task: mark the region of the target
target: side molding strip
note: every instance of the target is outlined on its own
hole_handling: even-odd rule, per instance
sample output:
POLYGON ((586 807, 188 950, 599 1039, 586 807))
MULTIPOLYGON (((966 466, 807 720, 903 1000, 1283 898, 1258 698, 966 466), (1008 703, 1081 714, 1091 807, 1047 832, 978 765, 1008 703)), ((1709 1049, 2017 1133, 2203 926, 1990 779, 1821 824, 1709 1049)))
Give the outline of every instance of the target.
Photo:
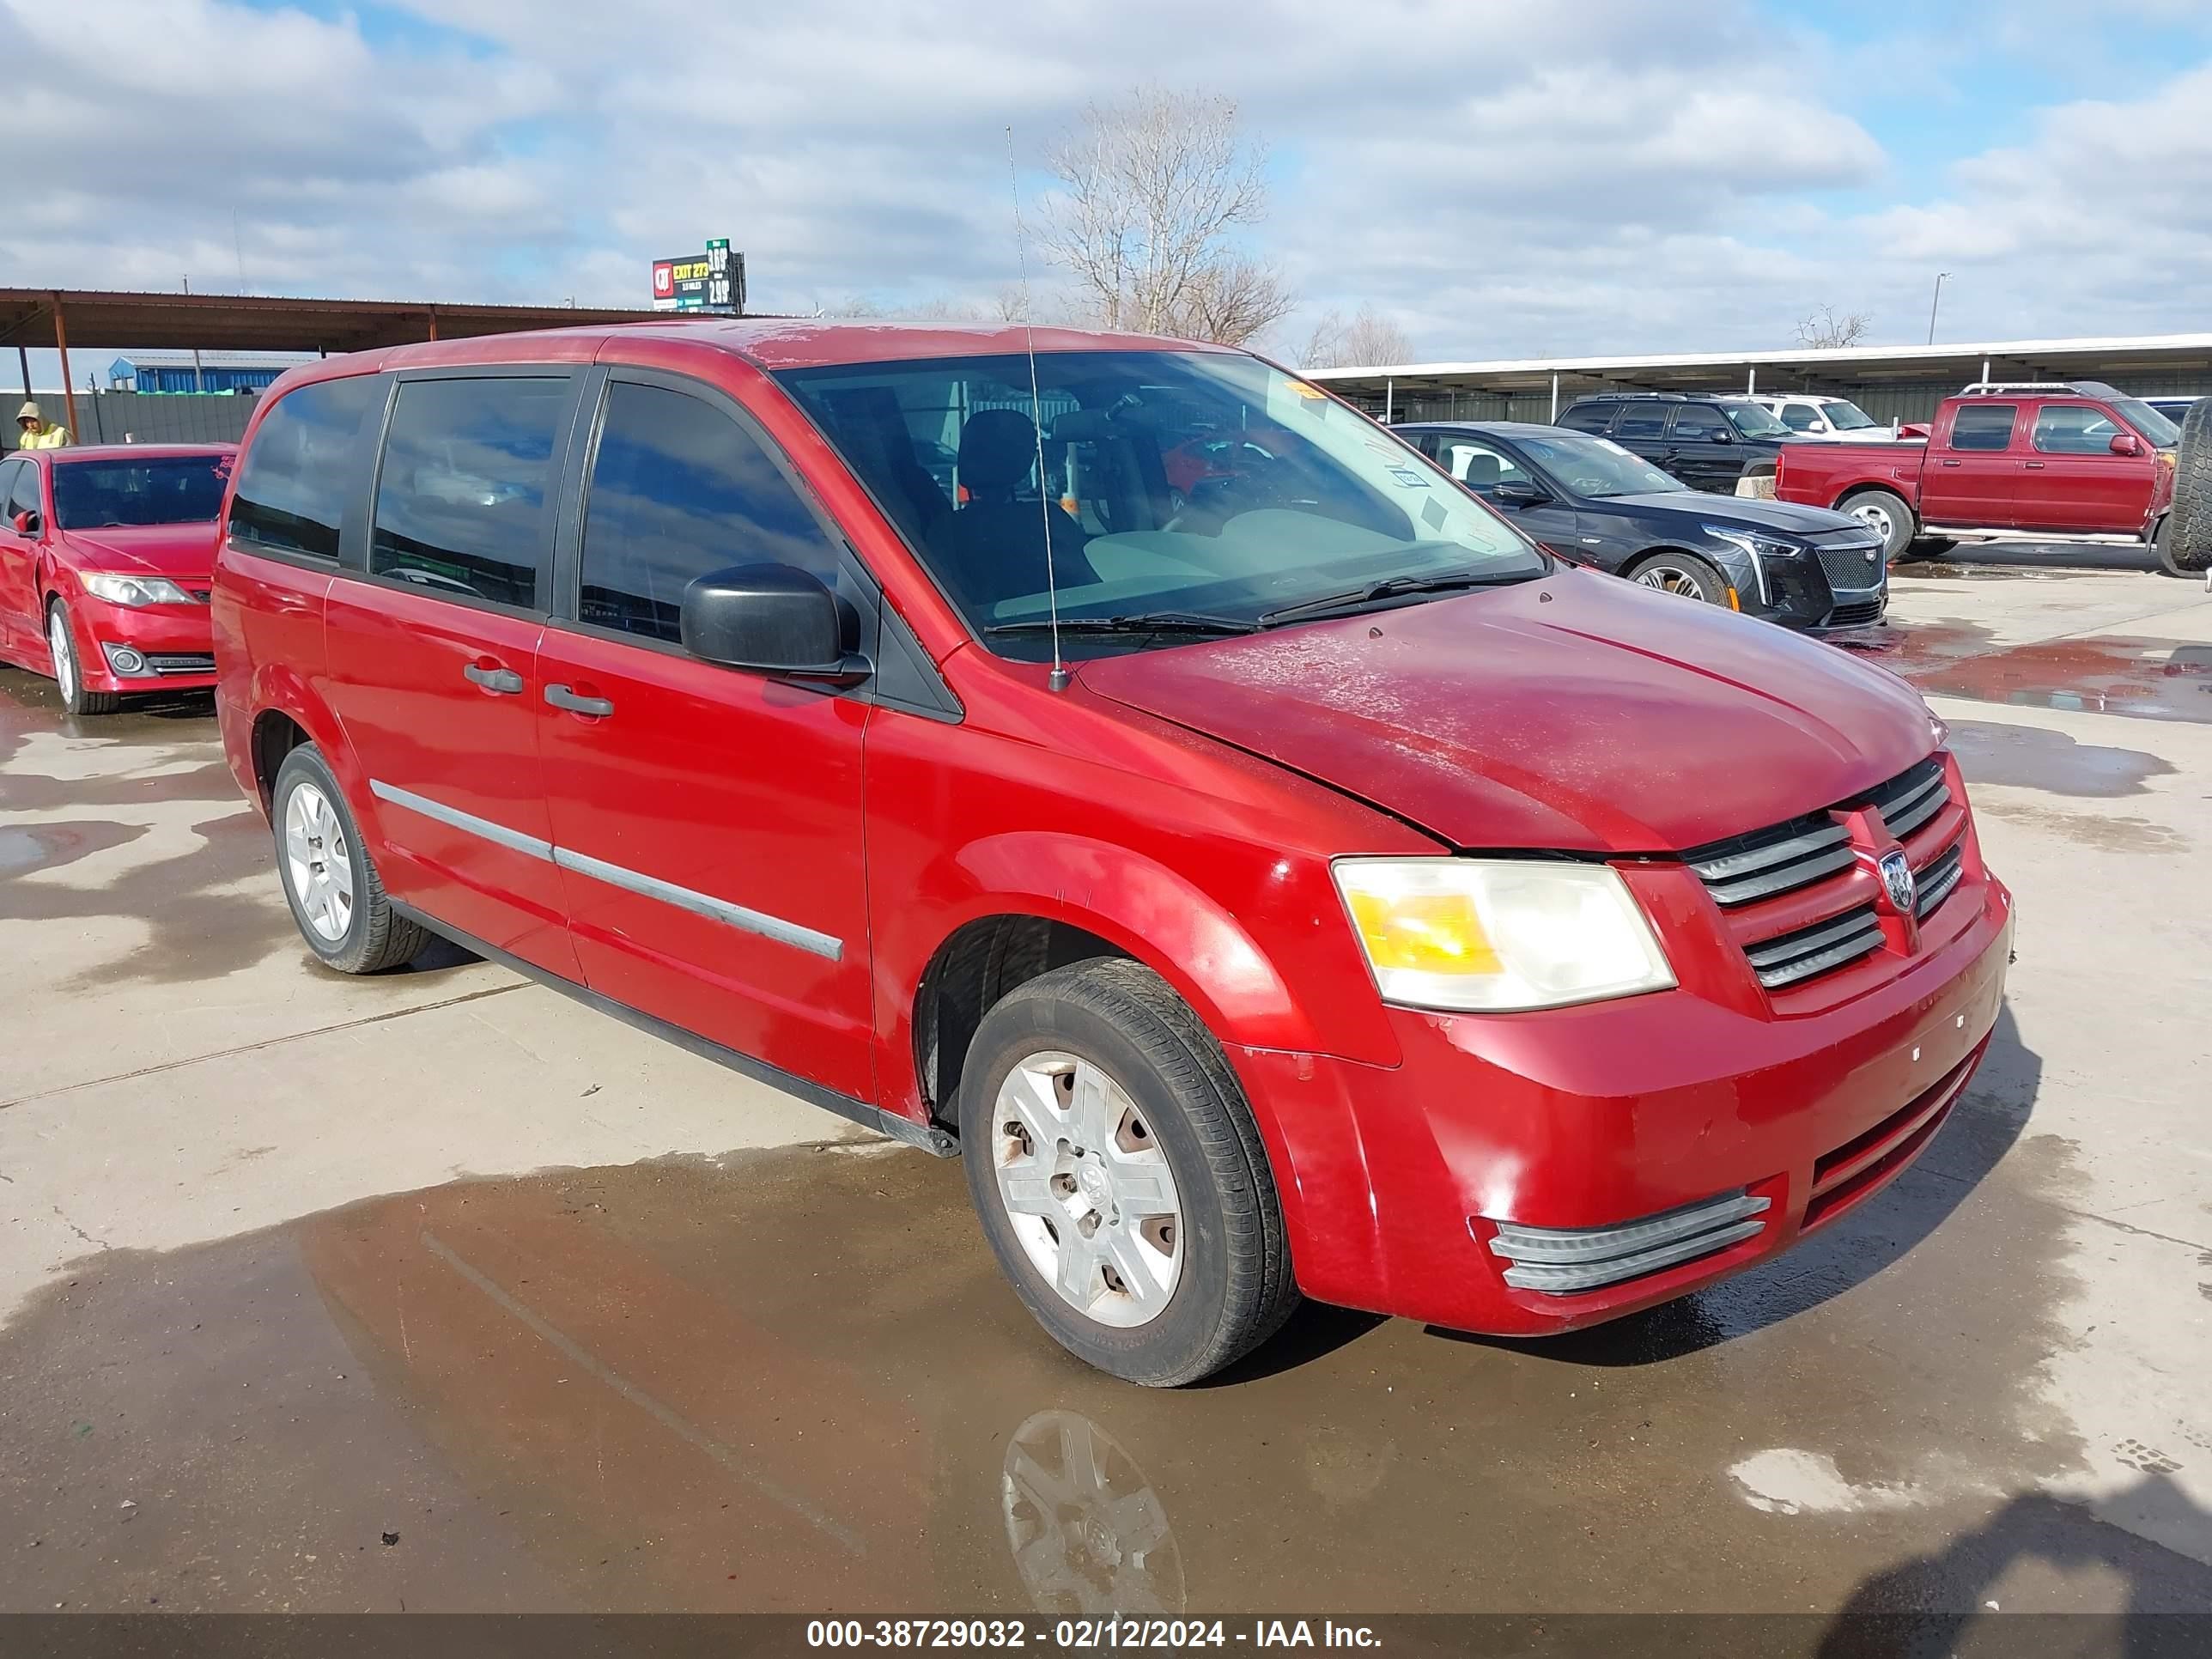
POLYGON ((563 848, 374 778, 370 791, 377 797, 502 847, 729 926, 836 962, 842 958, 843 942, 836 937, 563 848))

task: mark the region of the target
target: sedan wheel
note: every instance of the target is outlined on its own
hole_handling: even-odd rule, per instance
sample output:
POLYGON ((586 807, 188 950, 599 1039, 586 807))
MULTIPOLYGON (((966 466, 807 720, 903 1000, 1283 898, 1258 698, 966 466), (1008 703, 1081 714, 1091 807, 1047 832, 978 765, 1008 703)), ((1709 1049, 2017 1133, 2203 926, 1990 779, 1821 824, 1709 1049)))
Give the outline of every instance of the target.
POLYGON ((87 690, 75 647, 73 631, 66 607, 58 597, 48 605, 46 637, 50 653, 52 669, 64 709, 72 715, 103 714, 112 713, 121 706, 118 694, 87 690))
POLYGON ((994 1149, 997 1189, 1015 1234, 1033 1267, 1072 1310, 1102 1324, 1126 1328, 1146 1324, 1164 1310, 1180 1278, 1183 1261, 1182 1209, 1174 1176, 1139 1109, 1124 1089, 1097 1065, 1065 1053, 1048 1051, 1030 1055, 1012 1066, 999 1092, 994 1149))

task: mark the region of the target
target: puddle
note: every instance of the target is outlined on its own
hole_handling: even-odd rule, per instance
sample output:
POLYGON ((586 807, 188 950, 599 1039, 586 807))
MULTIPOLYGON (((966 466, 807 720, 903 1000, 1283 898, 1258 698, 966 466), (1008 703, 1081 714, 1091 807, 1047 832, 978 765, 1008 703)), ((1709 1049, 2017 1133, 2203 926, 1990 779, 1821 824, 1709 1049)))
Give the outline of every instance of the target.
POLYGON ((2147 638, 2109 636, 2050 641, 2003 647, 1992 647, 1988 630, 1966 624, 1900 624, 1894 647, 1876 659, 1912 682, 1922 692, 1999 704, 2118 714, 2144 719, 2212 724, 2212 645, 2147 638))
MULTIPOLYGON (((2033 1056, 2008 1044, 1920 1170, 1792 1256, 1674 1307, 1552 1345, 1455 1339, 1410 1324, 1309 1308, 1273 1348, 1214 1386, 1173 1393, 1139 1390, 1076 1365, 1036 1332, 979 1242, 957 1167, 900 1152, 862 1158, 811 1149, 467 1182, 373 1200, 270 1231, 157 1255, 112 1251, 87 1258, 0 1332, 0 1505, 18 1535, 0 1555, 0 1607, 283 1608, 1150 1612, 1834 1608, 1909 1556, 1929 1565, 1905 1608, 1974 1604, 1972 1587, 1942 1567, 1952 1541, 2075 1455, 2033 1395, 2036 1366, 2056 1343, 2063 1217, 2039 1193, 2066 1179, 2063 1143, 2019 1139, 2036 1083, 2033 1056), (1882 1510, 1878 1528, 1838 1530, 1838 1509, 1882 1510)), ((2212 1608, 2212 1574, 2075 1512, 2075 1524, 2167 1601, 2212 1608)))
POLYGON ((2161 757, 2121 746, 2081 743, 2068 733, 2033 726, 1968 720, 1950 720, 1953 749, 1969 784, 1992 784, 2037 789, 2069 796, 2112 799, 2148 793, 2147 780, 2174 774, 2176 767, 2161 757))

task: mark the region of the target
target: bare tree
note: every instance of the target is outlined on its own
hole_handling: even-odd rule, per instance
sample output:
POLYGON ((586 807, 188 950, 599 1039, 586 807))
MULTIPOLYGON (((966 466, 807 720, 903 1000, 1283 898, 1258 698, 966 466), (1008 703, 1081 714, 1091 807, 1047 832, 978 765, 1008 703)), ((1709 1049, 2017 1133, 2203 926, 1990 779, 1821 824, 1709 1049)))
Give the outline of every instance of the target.
POLYGON ((1413 358, 1414 348, 1411 337, 1401 325, 1363 304, 1349 320, 1335 310, 1325 313, 1316 324, 1302 354, 1300 363, 1304 368, 1375 367, 1407 363, 1413 358))
POLYGON ((1852 312, 1838 318, 1830 305, 1823 304, 1812 314, 1796 325, 1795 331, 1801 344, 1812 349, 1839 349, 1857 343, 1867 335, 1872 322, 1869 314, 1852 312))
POLYGON ((1235 101, 1223 96, 1144 88, 1119 104, 1086 107, 1080 131, 1063 139, 1049 159, 1062 186, 1048 205, 1042 237, 1046 255, 1073 277, 1085 313, 1104 326, 1240 343, 1285 317, 1295 302, 1277 270, 1237 249, 1234 234, 1263 219, 1267 205, 1264 146, 1240 132, 1235 101))

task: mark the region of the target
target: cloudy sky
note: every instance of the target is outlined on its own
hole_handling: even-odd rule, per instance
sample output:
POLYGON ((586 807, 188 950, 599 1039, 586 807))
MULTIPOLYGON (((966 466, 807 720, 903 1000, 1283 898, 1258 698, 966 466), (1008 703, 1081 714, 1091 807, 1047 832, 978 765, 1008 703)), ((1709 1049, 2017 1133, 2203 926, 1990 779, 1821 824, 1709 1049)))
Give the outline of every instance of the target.
POLYGON ((756 310, 988 298, 1014 277, 1003 131, 1011 124, 1034 207, 1044 151, 1085 106, 1147 81, 1228 94, 1271 151, 1272 211, 1253 241, 1286 271, 1305 308, 1274 343, 1291 351, 1316 313, 1369 302, 1404 325, 1424 359, 1782 346, 1813 307, 1870 313, 1875 343, 1922 340, 1935 272, 1946 270, 1941 337, 1964 340, 2212 328, 2212 6, 2197 0, 1883 7, 1706 0, 1691 8, 1588 0, 441 0, 343 6, 317 0, 0 0, 9 112, 0 284, 196 289, 402 298, 644 303, 651 260, 725 234, 748 253, 756 310))

